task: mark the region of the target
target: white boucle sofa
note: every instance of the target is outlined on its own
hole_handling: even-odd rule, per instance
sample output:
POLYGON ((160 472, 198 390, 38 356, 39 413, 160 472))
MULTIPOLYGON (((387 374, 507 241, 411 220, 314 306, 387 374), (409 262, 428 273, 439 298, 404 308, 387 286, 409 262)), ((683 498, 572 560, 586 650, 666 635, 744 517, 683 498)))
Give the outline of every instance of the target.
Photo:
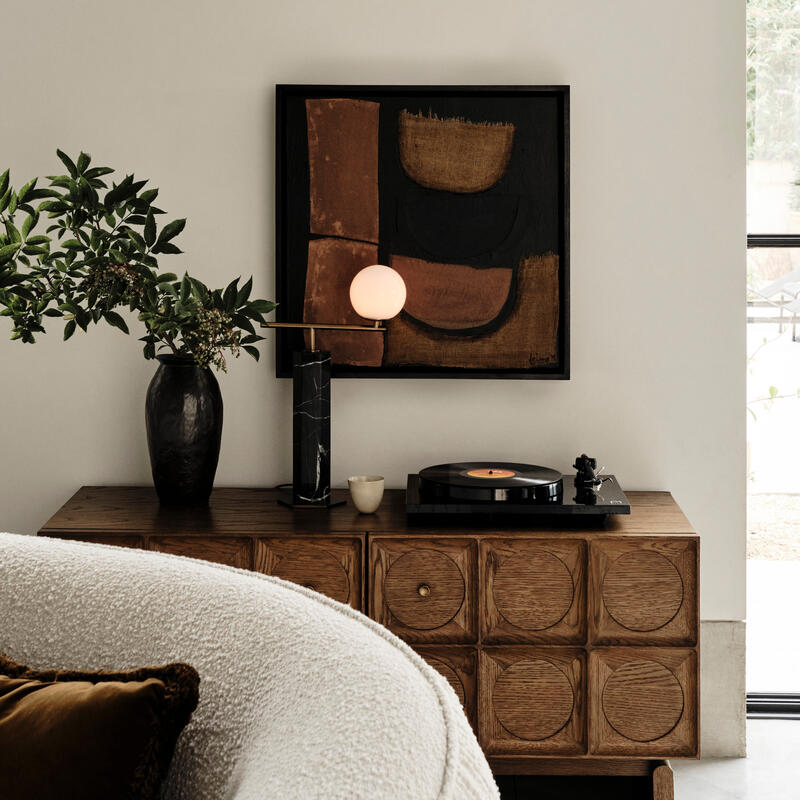
POLYGON ((308 590, 271 577, 164 554, 0 533, 0 653, 37 668, 98 669, 117 670, 184 660, 197 668, 201 677, 199 707, 179 740, 164 797, 191 800, 326 800, 367 798, 465 800, 499 798, 487 763, 450 686, 402 642, 365 616, 308 590))

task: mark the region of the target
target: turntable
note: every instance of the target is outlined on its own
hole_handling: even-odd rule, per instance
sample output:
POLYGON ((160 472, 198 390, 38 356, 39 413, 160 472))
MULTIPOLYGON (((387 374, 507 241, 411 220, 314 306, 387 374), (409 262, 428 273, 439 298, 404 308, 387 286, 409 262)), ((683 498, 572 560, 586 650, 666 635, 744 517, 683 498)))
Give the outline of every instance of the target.
POLYGON ((463 462, 431 466, 407 477, 406 510, 408 514, 486 514, 554 516, 575 515, 601 517, 611 514, 630 514, 630 504, 614 475, 598 475, 596 459, 583 454, 575 461, 576 474, 566 476, 551 468, 519 463, 495 462, 463 462))

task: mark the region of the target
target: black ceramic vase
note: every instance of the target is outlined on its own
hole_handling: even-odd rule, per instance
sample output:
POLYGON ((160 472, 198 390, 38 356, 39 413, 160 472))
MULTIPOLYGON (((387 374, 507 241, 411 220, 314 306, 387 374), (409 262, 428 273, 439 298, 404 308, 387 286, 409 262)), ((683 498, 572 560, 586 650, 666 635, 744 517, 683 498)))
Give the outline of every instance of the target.
POLYGON ((160 502, 164 505, 201 506, 207 504, 212 489, 219 456, 223 419, 223 404, 218 382, 210 369, 197 366, 191 358, 174 355, 157 356, 160 364, 148 388, 146 400, 146 427, 153 479, 160 502))

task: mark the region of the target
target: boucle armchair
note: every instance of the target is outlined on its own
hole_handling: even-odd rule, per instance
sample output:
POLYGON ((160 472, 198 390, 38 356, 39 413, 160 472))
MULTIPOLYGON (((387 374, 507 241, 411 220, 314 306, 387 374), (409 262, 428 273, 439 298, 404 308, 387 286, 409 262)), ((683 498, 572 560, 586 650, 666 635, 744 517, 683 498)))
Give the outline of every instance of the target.
POLYGON ((34 667, 117 670, 184 660, 197 668, 201 677, 200 704, 177 745, 164 797, 190 800, 339 799, 487 800, 499 797, 492 775, 451 687, 404 643, 360 613, 303 588, 274 578, 165 554, 0 533, 0 652, 34 667))

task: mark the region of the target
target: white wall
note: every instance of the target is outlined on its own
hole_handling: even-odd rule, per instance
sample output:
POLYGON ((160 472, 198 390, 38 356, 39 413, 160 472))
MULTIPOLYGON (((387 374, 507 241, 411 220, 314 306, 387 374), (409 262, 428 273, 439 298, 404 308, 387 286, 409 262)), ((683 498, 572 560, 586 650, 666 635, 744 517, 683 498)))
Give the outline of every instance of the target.
MULTIPOLYGON (((275 83, 571 84, 572 380, 568 381, 339 381, 334 384, 333 478, 339 485, 350 473, 381 472, 397 487, 408 472, 439 461, 484 457, 539 462, 567 470, 578 451, 594 453, 630 489, 669 489, 702 535, 702 617, 732 620, 744 618, 744 104, 744 0, 492 0, 346 0, 313 2, 48 0, 5 4, 1 15, 3 66, 0 72, 0 166, 10 165, 16 181, 61 170, 53 151, 87 149, 98 162, 152 177, 170 214, 190 219, 181 243, 187 255, 166 258, 163 265, 221 285, 237 274, 254 273, 257 293, 271 297, 273 284, 273 108, 275 83)), ((141 483, 150 480, 142 420, 144 396, 154 365, 141 359, 138 342, 106 327, 62 344, 59 324, 34 347, 0 341, 0 529, 34 532, 80 484, 141 483)), ((242 358, 222 380, 226 417, 218 484, 269 485, 290 479, 290 383, 275 380, 272 347, 260 365, 242 358)))

